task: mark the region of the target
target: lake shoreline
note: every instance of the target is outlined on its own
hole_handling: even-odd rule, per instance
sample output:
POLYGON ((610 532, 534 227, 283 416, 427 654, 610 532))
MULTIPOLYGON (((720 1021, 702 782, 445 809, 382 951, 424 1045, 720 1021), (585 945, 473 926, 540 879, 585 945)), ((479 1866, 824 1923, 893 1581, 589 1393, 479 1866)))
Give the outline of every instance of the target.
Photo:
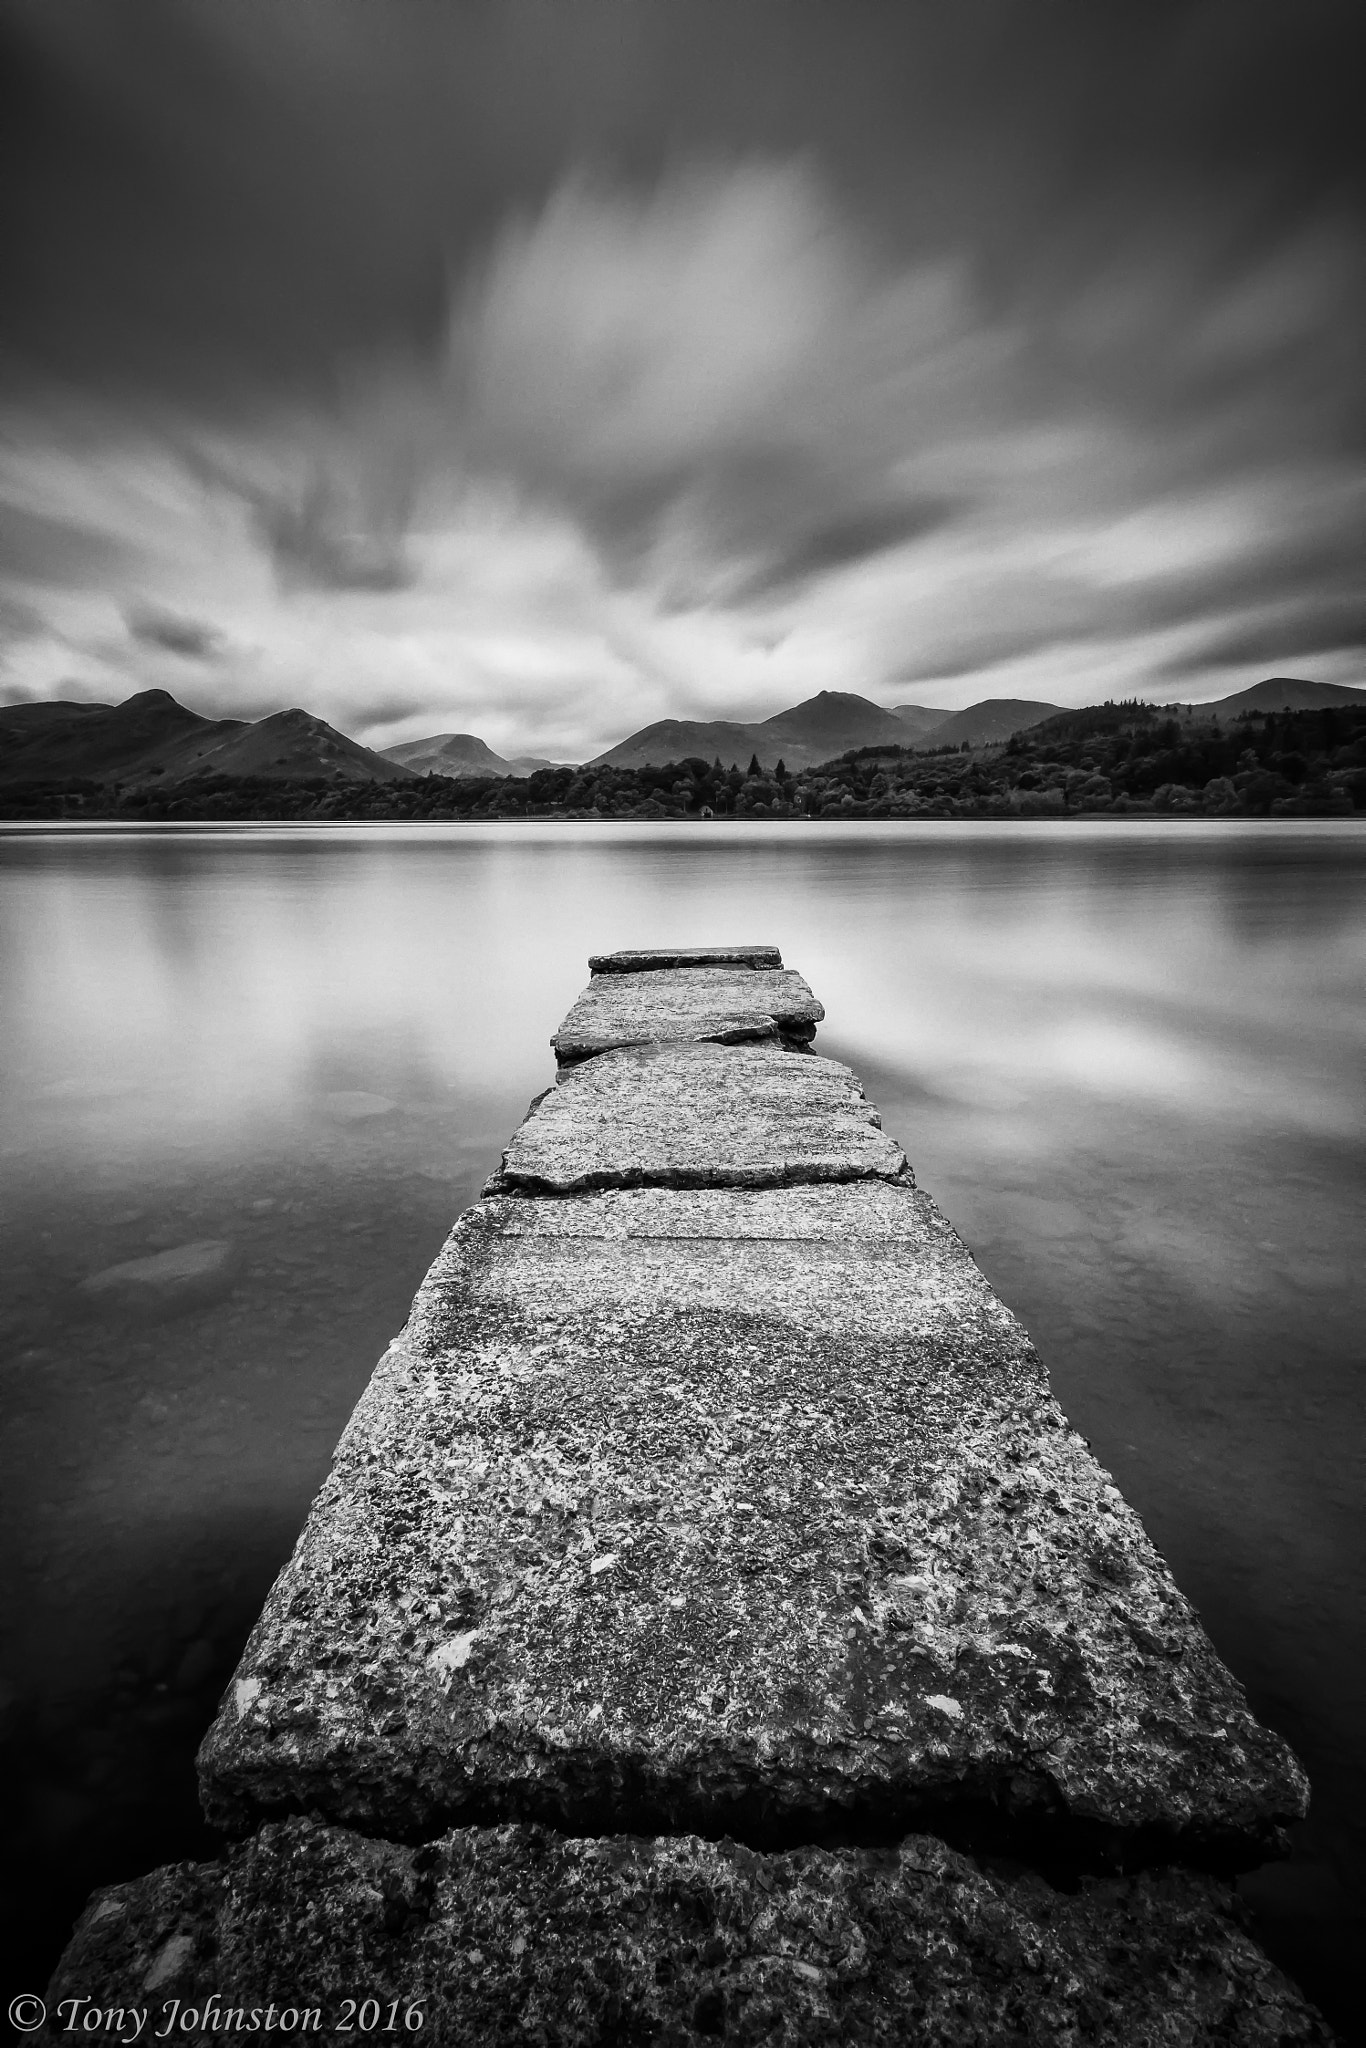
POLYGON ((538 828, 569 825, 656 834, 661 827, 686 827, 720 836, 729 831, 746 833, 801 827, 804 838, 814 829, 856 827, 861 831, 938 826, 1027 830, 1100 826, 1108 832, 1134 826, 1247 828, 1283 833, 1289 829, 1366 828, 1366 812, 1317 816, 1310 814, 1259 815, 1145 811, 1137 808, 1124 812, 1075 812, 1034 816, 978 814, 924 814, 911 817, 764 817, 750 816, 701 819, 685 814, 652 819, 590 814, 560 814, 530 817, 514 813, 426 819, 257 817, 239 818, 142 818, 115 816, 69 816, 58 818, 0 818, 0 836, 95 833, 132 835, 158 832, 183 834, 285 830, 305 833, 426 834, 454 830, 466 833, 490 827, 538 828))

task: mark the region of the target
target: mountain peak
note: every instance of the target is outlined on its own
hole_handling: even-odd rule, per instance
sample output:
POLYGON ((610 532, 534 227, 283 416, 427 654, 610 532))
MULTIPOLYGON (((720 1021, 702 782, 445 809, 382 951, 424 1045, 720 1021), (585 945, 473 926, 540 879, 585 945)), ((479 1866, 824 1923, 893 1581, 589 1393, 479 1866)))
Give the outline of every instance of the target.
POLYGON ((51 706, 48 716, 15 722, 20 742, 6 747, 5 781, 58 780, 72 777, 133 785, 155 778, 161 790, 206 775, 242 775, 282 780, 324 777, 334 781, 389 782, 406 778, 410 771, 367 750, 300 706, 254 722, 205 718, 183 706, 163 688, 138 692, 115 707, 51 706))
POLYGON ((108 711, 116 730, 163 733, 202 726, 213 723, 179 702, 169 691, 155 686, 133 694, 108 711))
POLYGON ((446 732, 399 744, 383 750, 384 758, 420 774, 435 773, 456 776, 487 774, 494 775, 511 773, 514 765, 495 753, 483 740, 474 734, 446 732))

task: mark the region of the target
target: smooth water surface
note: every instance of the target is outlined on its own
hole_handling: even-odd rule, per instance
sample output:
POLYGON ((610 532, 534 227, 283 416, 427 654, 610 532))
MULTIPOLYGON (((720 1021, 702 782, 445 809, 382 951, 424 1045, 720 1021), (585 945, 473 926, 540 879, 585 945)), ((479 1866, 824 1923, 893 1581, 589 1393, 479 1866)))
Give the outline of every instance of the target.
POLYGON ((4 1922, 22 1943, 12 1988, 38 1989, 89 1887, 217 1846, 197 1820, 191 1759, 244 1637, 325 1471, 331 1446, 452 1220, 473 1197, 530 1098, 552 1079, 549 1034, 584 981, 589 950, 695 941, 775 941, 827 1004, 817 1048, 854 1064, 916 1168, 1037 1341, 1064 1405, 1137 1508, 1261 1713, 1289 1737, 1310 1769, 1317 1802, 1290 1863, 1243 1881, 1265 1938, 1350 2034, 1366 1817, 1361 1394, 1366 1132, 1366 832, 1355 823, 1249 825, 1106 821, 1091 825, 752 825, 14 830, 0 835, 0 1172, 4 1179, 2 1708, 18 1802, 0 1864, 14 1891, 4 1922), (83 1306, 77 1283, 117 1263, 202 1238, 232 1244, 233 1284, 216 1300, 163 1322, 83 1306))

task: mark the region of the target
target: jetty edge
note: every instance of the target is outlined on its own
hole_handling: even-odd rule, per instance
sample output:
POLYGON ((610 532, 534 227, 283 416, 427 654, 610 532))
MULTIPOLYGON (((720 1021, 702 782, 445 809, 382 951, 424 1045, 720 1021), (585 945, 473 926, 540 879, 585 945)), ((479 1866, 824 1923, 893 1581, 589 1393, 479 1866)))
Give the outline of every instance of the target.
POLYGON ((558 1079, 533 1105, 480 1198, 458 1221, 358 1405, 199 1755, 205 1814, 237 1840, 221 1863, 173 1866, 94 1894, 55 1973, 48 2011, 180 2002, 180 2038, 217 2039, 220 2013, 293 2009, 323 2038, 350 2038, 361 1996, 440 2043, 885 2042, 1328 2043, 1330 2030, 1250 1938, 1229 1878, 1280 1850, 1309 1788, 1286 1744, 1257 1721, 1139 1522, 1055 1402, 1034 1347, 915 1177, 849 1068, 808 1050, 823 1007, 771 946, 596 955, 590 983, 555 1036, 558 1079))

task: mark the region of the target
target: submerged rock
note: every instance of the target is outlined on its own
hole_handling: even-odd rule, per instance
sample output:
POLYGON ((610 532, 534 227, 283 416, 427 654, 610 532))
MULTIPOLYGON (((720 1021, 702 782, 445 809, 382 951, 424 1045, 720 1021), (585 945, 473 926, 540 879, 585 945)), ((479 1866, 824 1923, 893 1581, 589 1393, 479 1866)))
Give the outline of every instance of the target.
POLYGON ((728 1044, 754 1040, 809 1042, 825 1012, 799 973, 750 967, 692 966, 625 973, 597 973, 577 1000, 551 1042, 562 1066, 620 1047, 666 1041, 710 1040, 728 1044))
POLYGON ((1135 1517, 1056 1406, 1033 1348, 928 1197, 901 1182, 765 1191, 620 1191, 560 1200, 488 1199, 461 1219, 355 1413, 292 1559, 272 1592, 199 1762, 206 1811, 231 1829, 290 1808, 413 1838, 456 1820, 527 1816, 578 1830, 724 1829, 763 1846, 853 1830, 890 1837, 918 1818, 963 1839, 1008 1839, 1047 1860, 1133 1863, 1174 1853, 1255 1863, 1305 1803, 1305 1781, 1282 1741, 1259 1725, 1135 1517))
POLYGON ((1033 1877, 992 1875, 933 1839, 913 1836, 891 1851, 809 1849, 764 1857, 726 1840, 567 1839, 530 1826, 456 1832, 417 1850, 302 1821, 268 1827, 224 1864, 173 1866, 94 1896, 47 1992, 55 2039, 72 2009, 149 2008, 148 2031, 211 2041, 277 2014, 317 2013, 307 2032, 332 2041, 382 2029, 418 2034, 435 2048, 522 2048, 528 2043, 619 2048, 626 2043, 848 2043, 850 2048, 998 2048, 1005 2040, 1149 2048, 1328 2048, 1332 2038, 1317 2014, 1247 1937, 1226 1886, 1185 1872, 1089 1883, 1070 1896, 1033 1877))
POLYGON ((323 1105, 326 1112, 333 1120, 345 1124, 355 1124, 386 1118, 399 1113, 400 1105, 385 1096, 359 1090, 333 1091, 323 1097, 323 1105))
POLYGON ((238 1270, 238 1250, 230 1240, 210 1239, 190 1242, 104 1269, 79 1283, 76 1292, 87 1307, 153 1319, 175 1316, 212 1303, 230 1291, 238 1270))
POLYGON ((905 1153, 880 1130, 880 1117, 849 1068, 830 1060, 769 1045, 726 1047, 702 1042, 631 1047, 606 1053, 568 1069, 533 1107, 504 1156, 502 1168, 489 1182, 489 1191, 518 1189, 536 1193, 560 1193, 613 1186, 757 1186, 894 1177, 906 1170, 905 1153))

